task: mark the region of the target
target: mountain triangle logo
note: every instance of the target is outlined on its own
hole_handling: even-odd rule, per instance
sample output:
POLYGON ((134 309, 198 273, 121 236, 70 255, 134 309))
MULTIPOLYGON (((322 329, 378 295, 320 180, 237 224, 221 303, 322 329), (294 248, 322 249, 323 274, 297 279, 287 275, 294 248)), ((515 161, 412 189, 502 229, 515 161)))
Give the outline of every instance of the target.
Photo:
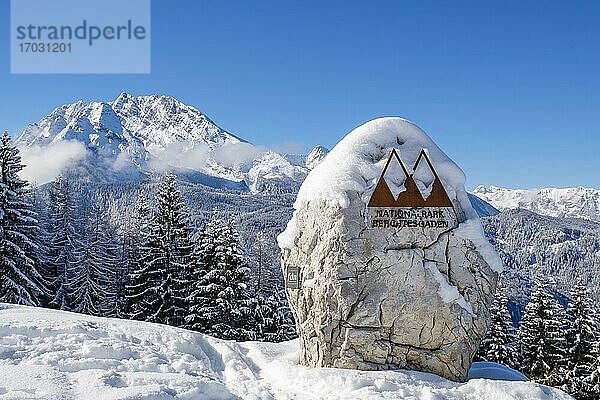
POLYGON ((454 207, 436 172, 426 150, 422 149, 417 159, 413 168, 413 172, 409 174, 404 164, 397 153, 396 149, 392 149, 391 153, 389 157, 368 203, 366 207, 408 207, 412 208, 423 207, 454 207), (398 164, 404 176, 404 182, 398 195, 394 196, 386 178, 386 174, 394 161, 398 164), (414 180, 416 175, 427 178, 414 180))

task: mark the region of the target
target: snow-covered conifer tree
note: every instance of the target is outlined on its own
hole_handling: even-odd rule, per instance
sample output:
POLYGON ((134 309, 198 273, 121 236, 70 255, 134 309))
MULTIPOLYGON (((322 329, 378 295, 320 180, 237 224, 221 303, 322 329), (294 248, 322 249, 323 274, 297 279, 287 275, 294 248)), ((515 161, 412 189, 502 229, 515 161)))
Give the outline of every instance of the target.
POLYGON ((255 337, 252 339, 257 340, 273 342, 279 342, 289 340, 297 337, 293 319, 291 312, 283 293, 275 288, 270 294, 258 293, 253 300, 253 309, 252 311, 255 325, 253 331, 255 337))
POLYGON ((297 338, 296 328, 294 318, 283 288, 274 292, 273 296, 275 297, 278 306, 275 312, 275 323, 277 327, 277 332, 276 341, 288 341, 297 338))
MULTIPOLYGON (((582 379, 581 389, 577 392, 577 399, 592 400, 596 400, 600 398, 600 341, 597 341, 594 347, 593 353, 595 354, 595 360, 592 366, 590 374, 582 379)), ((568 386, 566 389, 569 390, 568 386)))
POLYGON ((567 310, 566 317, 567 327, 565 336, 566 354, 566 378, 565 389, 578 399, 599 398, 598 394, 588 382, 599 356, 597 347, 600 337, 598 333, 598 323, 592 301, 582 280, 580 278, 570 292, 570 300, 567 310))
POLYGON ((123 279, 119 256, 116 228, 105 218, 104 208, 101 208, 101 212, 96 215, 101 217, 98 228, 98 235, 97 244, 100 256, 102 277, 102 292, 99 310, 101 316, 112 317, 117 317, 121 316, 121 305, 124 289, 122 286, 123 279))
POLYGON ((102 289, 105 284, 104 279, 99 269, 100 264, 98 255, 95 251, 97 247, 94 236, 85 231, 77 245, 82 249, 78 252, 79 257, 75 264, 71 267, 70 273, 71 277, 69 283, 72 290, 70 294, 71 311, 93 315, 99 315, 99 306, 102 289))
POLYGON ((152 308, 152 302, 157 299, 151 296, 153 292, 149 289, 159 285, 160 274, 156 271, 148 270, 146 260, 149 240, 151 235, 150 228, 150 221, 151 215, 149 206, 143 193, 139 193, 136 202, 133 213, 130 219, 130 226, 125 230, 124 247, 124 257, 127 264, 128 272, 125 287, 125 303, 126 301, 125 313, 129 319, 145 320, 149 319, 152 308))
POLYGON ((187 311, 186 300, 189 294, 191 269, 194 262, 190 228, 185 205, 176 186, 175 176, 170 173, 159 187, 157 197, 156 206, 150 226, 150 234, 145 255, 143 260, 146 277, 149 286, 144 295, 145 311, 148 321, 170 324, 176 326, 182 325, 187 311))
POLYGON ((551 385, 562 384, 564 371, 562 367, 564 360, 564 331, 563 327, 564 311, 562 307, 549 291, 547 282, 542 278, 538 278, 536 290, 532 293, 530 301, 525 309, 519 332, 519 342, 521 351, 522 363, 521 370, 534 380, 551 385))
POLYGON ((48 250, 47 246, 49 242, 48 225, 49 220, 48 215, 48 205, 43 194, 46 190, 38 188, 34 183, 30 188, 28 198, 34 212, 38 221, 38 228, 33 234, 32 239, 36 247, 35 252, 33 256, 34 264, 40 278, 38 285, 42 292, 38 297, 39 306, 53 308, 52 300, 54 299, 54 293, 51 291, 53 286, 49 280, 52 275, 48 260, 48 250))
POLYGON ((18 174, 23 168, 19 154, 18 149, 12 145, 11 140, 7 132, 3 133, 0 146, 0 272, 0 301, 28 305, 39 305, 43 293, 44 283, 36 268, 35 262, 36 248, 35 237, 38 227, 36 216, 28 197, 28 182, 20 178, 18 174))
POLYGON ((115 275, 117 263, 115 246, 111 238, 105 212, 105 206, 99 196, 90 208, 86 223, 81 227, 84 231, 77 243, 79 248, 77 264, 72 267, 71 287, 72 291, 71 298, 73 311, 89 314, 105 316, 115 316, 116 302, 115 275))
POLYGON ((79 243, 80 239, 76 227, 76 211, 69 181, 59 175, 50 185, 48 200, 49 216, 47 258, 47 269, 50 275, 48 279, 53 296, 52 305, 57 308, 64 310, 71 310, 70 293, 71 287, 69 281, 72 275, 72 269, 81 259, 79 243))
POLYGON ((491 323, 486 336, 481 343, 477 354, 477 358, 484 361, 496 362, 514 368, 518 368, 518 352, 516 348, 515 337, 515 332, 510 315, 508 311, 508 300, 504 290, 504 286, 499 282, 496 291, 494 301, 491 308, 491 323))
POLYGON ((194 285, 190 298, 190 312, 186 318, 187 323, 190 328, 224 339, 246 340, 255 338, 254 323, 252 316, 252 303, 248 288, 248 278, 249 270, 242 251, 239 247, 239 236, 234 226, 232 217, 225 223, 214 211, 211 219, 203 229, 197 249, 198 258, 201 266, 207 272, 194 285))
POLYGON ((221 309, 218 303, 218 296, 224 283, 225 285, 224 277, 217 268, 213 268, 216 264, 215 258, 217 238, 223 222, 218 216, 214 209, 210 220, 196 236, 194 251, 196 263, 191 275, 192 280, 191 285, 191 290, 187 300, 189 310, 185 318, 185 322, 184 326, 189 329, 206 333, 219 319, 221 315, 221 309))
POLYGON ((257 294, 261 294, 272 288, 273 281, 271 271, 267 264, 267 257, 265 257, 265 253, 267 250, 267 246, 265 242, 265 238, 263 232, 259 231, 254 236, 254 240, 251 247, 252 257, 251 259, 253 263, 254 289, 257 294))

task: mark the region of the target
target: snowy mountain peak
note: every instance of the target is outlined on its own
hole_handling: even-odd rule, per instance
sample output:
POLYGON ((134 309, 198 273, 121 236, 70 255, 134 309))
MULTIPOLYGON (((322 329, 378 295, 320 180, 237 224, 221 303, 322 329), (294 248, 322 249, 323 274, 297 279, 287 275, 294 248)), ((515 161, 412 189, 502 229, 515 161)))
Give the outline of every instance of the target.
POLYGON ((180 144, 183 151, 202 145, 206 145, 213 149, 215 145, 229 143, 239 143, 244 141, 223 130, 199 110, 191 106, 187 105, 172 97, 155 95, 134 97, 127 93, 121 93, 110 105, 120 117, 123 127, 143 141, 146 150, 154 154, 165 150, 174 143, 180 144))
POLYGON ((317 145, 306 155, 305 160, 305 164, 308 169, 311 170, 322 161, 329 152, 329 150, 323 146, 317 145))
MULTIPOLYGON (((290 157, 253 145, 221 128, 199 110, 172 97, 160 95, 135 96, 123 91, 111 102, 85 102, 81 100, 58 107, 38 122, 28 126, 16 140, 17 146, 36 150, 23 153, 43 157, 45 152, 50 152, 56 157, 60 150, 57 146, 67 143, 80 145, 86 156, 77 160, 76 170, 79 175, 90 175, 95 179, 113 180, 136 179, 167 170, 174 170, 187 180, 219 187, 250 189, 256 191, 294 192, 308 172, 324 158, 328 150, 321 146, 314 147, 310 154, 290 157)), ((46 176, 34 180, 40 183, 48 180, 46 176)), ((35 165, 24 157, 26 163, 35 165)))
POLYGON ((155 95, 134 97, 124 91, 113 102, 92 102, 86 103, 81 100, 57 108, 49 115, 43 118, 37 123, 28 126, 17 140, 18 144, 30 145, 35 144, 44 145, 54 140, 67 139, 82 140, 85 134, 90 134, 90 129, 98 130, 103 133, 121 134, 124 130, 142 140, 148 150, 163 150, 169 145, 176 142, 187 142, 185 147, 193 147, 197 142, 210 145, 226 143, 238 143, 243 141, 220 128, 200 111, 179 101, 172 97, 155 95))
POLYGON ((111 102, 112 106, 116 109, 124 109, 134 107, 136 107, 135 101, 135 97, 130 94, 126 92, 123 92, 119 94, 119 95, 115 100, 111 102))
POLYGON ((122 133, 122 127, 118 116, 109 104, 105 103, 90 103, 90 111, 88 119, 96 129, 107 132, 112 132, 120 134, 122 133))
POLYGON ((473 194, 489 203, 499 210, 516 209, 526 209, 544 215, 557 217, 580 218, 600 222, 600 189, 578 187, 572 188, 515 189, 503 188, 494 186, 478 186, 474 189, 473 194))

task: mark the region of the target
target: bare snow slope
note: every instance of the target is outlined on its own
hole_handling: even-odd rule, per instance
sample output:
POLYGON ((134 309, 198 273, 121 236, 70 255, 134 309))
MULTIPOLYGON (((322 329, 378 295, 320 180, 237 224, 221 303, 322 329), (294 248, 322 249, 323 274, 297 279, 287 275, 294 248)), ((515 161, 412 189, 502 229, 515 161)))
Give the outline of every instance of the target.
POLYGON ((555 217, 578 218, 600 222, 600 189, 586 188, 579 187, 571 188, 516 189, 510 189, 493 186, 478 186, 472 193, 502 211, 509 209, 526 209, 544 215, 555 217))
POLYGON ((296 363, 297 341, 278 344, 248 342, 238 343, 215 339, 202 334, 156 324, 101 318, 38 308, 1 304, 0 309, 0 399, 147 399, 439 399, 507 400, 512 399, 571 399, 565 393, 529 382, 512 382, 475 379, 463 384, 451 382, 431 374, 403 371, 388 371, 370 372, 330 369, 313 369, 300 366, 296 363))

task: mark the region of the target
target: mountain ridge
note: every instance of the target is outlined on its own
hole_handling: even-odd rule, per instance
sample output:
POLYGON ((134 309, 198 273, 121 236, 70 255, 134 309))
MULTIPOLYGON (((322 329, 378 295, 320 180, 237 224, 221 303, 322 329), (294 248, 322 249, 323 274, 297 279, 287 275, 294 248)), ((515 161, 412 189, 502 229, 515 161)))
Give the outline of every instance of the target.
POLYGON ((90 174, 108 181, 117 180, 142 179, 158 172, 173 171, 186 180, 190 175, 207 177, 201 182, 220 186, 220 181, 227 187, 246 187, 252 191, 294 191, 308 173, 329 152, 325 147, 317 146, 306 155, 285 155, 253 144, 221 128, 197 108, 186 104, 171 96, 153 95, 135 97, 123 91, 117 98, 111 101, 96 101, 86 102, 82 100, 56 107, 52 112, 35 123, 28 125, 14 141, 20 148, 38 148, 44 151, 49 151, 62 143, 76 142, 82 145, 85 153, 75 169, 82 175, 90 174))
POLYGON ((474 195, 487 202, 500 211, 515 209, 526 209, 542 215, 567 218, 580 218, 600 222, 600 189, 580 187, 562 188, 518 189, 503 188, 495 186, 485 186, 479 185, 472 191, 474 195))

